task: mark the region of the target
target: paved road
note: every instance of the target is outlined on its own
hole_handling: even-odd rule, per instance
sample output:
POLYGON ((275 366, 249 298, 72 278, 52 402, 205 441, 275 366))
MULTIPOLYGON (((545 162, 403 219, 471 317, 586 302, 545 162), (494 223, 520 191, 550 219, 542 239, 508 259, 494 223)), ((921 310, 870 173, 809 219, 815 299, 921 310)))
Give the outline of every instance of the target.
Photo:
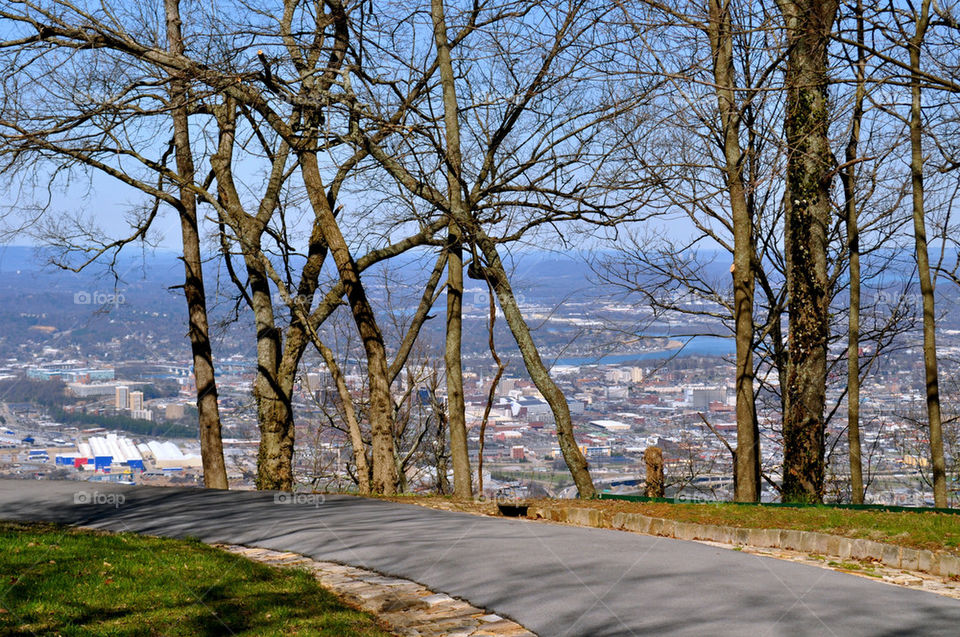
POLYGON ((313 558, 341 562, 416 581, 510 617, 544 637, 659 635, 743 636, 778 635, 960 635, 960 602, 832 571, 688 542, 608 530, 569 527, 521 520, 509 520, 438 511, 415 506, 329 495, 323 503, 277 503, 272 493, 207 491, 196 489, 129 487, 72 482, 0 481, 0 519, 45 520, 179 537, 191 535, 208 542, 232 542, 303 553, 313 558), (82 491, 92 499, 115 503, 75 504, 75 494, 82 491))

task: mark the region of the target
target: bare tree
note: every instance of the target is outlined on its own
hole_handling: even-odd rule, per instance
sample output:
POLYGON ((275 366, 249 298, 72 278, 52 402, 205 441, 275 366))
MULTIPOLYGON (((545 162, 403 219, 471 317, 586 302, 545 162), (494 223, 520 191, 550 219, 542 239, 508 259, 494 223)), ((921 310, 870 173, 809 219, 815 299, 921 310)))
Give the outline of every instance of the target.
MULTIPOLYGON (((444 13, 453 67, 457 69, 454 91, 444 90, 443 62, 431 55, 424 69, 418 51, 409 48, 417 25, 412 14, 378 16, 388 25, 370 40, 377 54, 366 54, 366 87, 357 100, 374 104, 384 84, 397 84, 376 79, 412 76, 415 82, 438 66, 442 82, 437 94, 427 94, 408 125, 416 134, 397 149, 362 135, 361 142, 394 180, 416 197, 450 217, 472 257, 467 274, 490 281, 534 383, 552 408, 562 451, 582 497, 595 494, 584 457, 577 446, 566 400, 540 357, 530 329, 519 308, 497 246, 510 243, 548 223, 557 227, 577 220, 610 224, 633 209, 627 187, 628 175, 615 172, 611 159, 621 148, 608 134, 607 122, 642 99, 634 94, 624 98, 613 89, 615 79, 608 66, 601 74, 589 63, 603 48, 595 38, 605 35, 597 25, 610 10, 578 1, 568 5, 522 3, 518 5, 477 4, 454 15, 444 13), (459 137, 461 166, 451 165, 451 141, 459 137), (436 171, 448 177, 445 187, 434 185, 436 171), (529 23, 531 11, 544 19, 529 23), (402 72, 390 69, 394 63, 402 72)), ((431 15, 439 18, 439 5, 431 15)))
MULTIPOLYGON (((858 46, 856 64, 856 88, 848 142, 846 147, 845 158, 846 168, 840 174, 843 187, 845 204, 850 286, 849 295, 847 392, 848 404, 848 439, 851 497, 854 504, 862 504, 864 499, 864 488, 861 457, 860 428, 860 321, 861 299, 860 242, 856 185, 858 150, 866 89, 866 52, 858 46)), ((864 44, 864 12, 862 0, 857 0, 855 10, 857 44, 864 44)))
MULTIPOLYGON (((190 82, 196 95, 214 95, 217 99, 197 110, 198 116, 224 108, 219 121, 227 131, 235 109, 243 109, 245 118, 271 130, 286 147, 279 147, 279 158, 289 150, 314 217, 298 301, 311 309, 319 273, 327 255, 331 257, 338 279, 310 315, 310 326, 292 322, 284 355, 280 355, 278 332, 270 323, 264 273, 276 282, 282 278, 270 274, 269 260, 246 230, 233 228, 236 244, 252 254, 260 263, 248 268, 262 283, 250 299, 259 301, 257 315, 262 317, 263 351, 273 348, 257 386, 261 415, 276 435, 267 435, 261 458, 266 469, 259 483, 265 488, 286 488, 292 483, 288 465, 293 443, 288 390, 309 334, 345 297, 365 349, 371 404, 369 414, 373 428, 373 490, 394 492, 398 478, 395 467, 389 373, 384 340, 359 274, 364 267, 431 239, 436 227, 429 223, 407 238, 356 259, 339 222, 335 196, 344 176, 366 157, 365 150, 346 146, 333 130, 341 124, 348 131, 352 121, 350 111, 335 112, 336 94, 349 89, 342 72, 349 46, 350 22, 347 7, 333 0, 320 7, 303 2, 288 2, 281 17, 244 12, 231 14, 220 27, 195 36, 204 44, 178 53, 160 49, 114 16, 127 17, 122 11, 93 16, 65 0, 56 4, 57 12, 29 4, 22 13, 4 12, 4 17, 40 33, 26 42, 56 49, 110 51, 118 57, 190 82), (248 44, 235 47, 221 34, 232 29, 245 43, 259 36, 271 41, 271 58, 260 49, 255 55, 248 44), (320 153, 347 147, 346 153, 332 171, 329 191, 321 168, 320 153)), ((243 219, 235 205, 232 214, 223 206, 230 189, 222 169, 215 196, 204 185, 191 186, 223 223, 243 219)), ((379 143, 397 129, 387 115, 384 127, 369 134, 379 143)), ((256 206, 261 217, 273 213, 269 195, 256 206)), ((407 101, 401 100, 393 119, 401 120, 407 101)), ((283 162, 276 161, 273 168, 286 179, 283 162)), ((264 220, 253 215, 255 230, 264 220)), ((412 87, 413 95, 424 89, 422 84, 412 87)), ((224 155, 221 167, 229 165, 229 156, 224 155)))
MULTIPOLYGON (((187 304, 190 341, 193 359, 205 486, 216 488, 228 488, 223 456, 216 382, 210 341, 197 214, 197 199, 194 191, 195 165, 188 122, 189 98, 185 79, 174 73, 160 73, 124 63, 122 57, 74 45, 61 48, 46 46, 38 35, 0 43, 9 63, 3 81, 5 98, 2 113, 2 142, 8 170, 28 168, 25 160, 32 155, 54 165, 52 173, 75 166, 87 166, 136 189, 155 200, 147 216, 136 220, 131 236, 106 241, 81 221, 62 245, 65 255, 81 254, 80 269, 106 253, 114 255, 125 246, 146 236, 163 203, 176 209, 180 221, 185 279, 182 287, 187 304), (171 140, 168 146, 157 148, 154 135, 171 140), (173 153, 176 169, 167 168, 166 161, 173 153), (164 89, 168 97, 160 100, 156 88, 164 89), (23 87, 34 81, 34 91, 24 92, 23 87), (78 90, 89 93, 80 104, 78 90), (97 86, 105 91, 94 95, 97 86), (149 130, 160 125, 159 133, 149 130)), ((179 1, 165 0, 164 11, 166 50, 173 56, 183 52, 179 1)), ((36 23, 22 16, 5 12, 3 16, 17 22, 36 23)), ((157 42, 163 39, 158 31, 152 33, 157 42)))
MULTIPOLYGON (((190 327, 189 332, 193 353, 194 373, 197 385, 197 400, 204 479, 205 486, 224 489, 228 487, 223 455, 218 401, 208 326, 197 215, 197 199, 189 187, 195 180, 195 169, 190 144, 187 96, 187 82, 181 77, 172 77, 170 85, 173 125, 173 138, 177 171, 180 182, 178 198, 182 205, 180 213, 185 281, 183 289, 187 300, 190 327)), ((164 0, 168 50, 174 55, 182 55, 184 51, 181 25, 179 0, 164 0)))
POLYGON ((781 291, 765 271, 764 252, 778 251, 775 192, 779 145, 767 129, 778 108, 777 90, 770 81, 777 76, 781 58, 769 42, 774 30, 770 16, 753 4, 713 0, 677 6, 645 1, 650 13, 622 11, 653 64, 638 59, 638 73, 669 78, 655 102, 664 126, 656 137, 637 137, 631 164, 648 174, 658 217, 681 213, 690 219, 695 233, 688 241, 672 240, 653 230, 617 243, 618 256, 601 263, 600 278, 619 288, 639 293, 648 300, 656 315, 679 313, 729 327, 736 343, 735 374, 738 431, 735 461, 735 499, 755 502, 760 496, 760 437, 756 409, 755 370, 758 341, 779 340, 779 322, 785 306, 781 291), (713 277, 713 250, 730 253, 732 281, 713 277), (757 277, 769 305, 766 324, 755 328, 757 277), (691 59, 687 52, 703 49, 710 53, 691 59), (683 301, 695 298, 705 302, 694 306, 683 301), (708 246, 701 255, 696 248, 704 243, 708 246))
POLYGON ((834 165, 829 136, 830 107, 828 97, 828 49, 839 6, 838 1, 777 0, 783 16, 788 53, 785 79, 787 98, 785 125, 787 152, 786 182, 784 195, 786 218, 785 238, 789 305, 789 355, 784 420, 784 497, 789 500, 820 501, 824 474, 824 422, 829 324, 829 290, 827 252, 832 214, 831 187, 834 165))
POLYGON ((908 41, 910 64, 913 73, 910 79, 911 97, 910 124, 911 172, 913 223, 917 264, 923 305, 923 344, 927 413, 929 424, 935 506, 947 507, 946 472, 943 448, 943 440, 936 341, 936 325, 934 287, 931 275, 928 250, 924 202, 924 176, 923 137, 924 126, 921 109, 922 79, 919 75, 921 64, 921 49, 931 17, 931 0, 923 0, 919 12, 912 15, 916 29, 908 41))
POLYGON ((431 9, 437 65, 439 69, 442 91, 444 131, 444 160, 447 176, 447 198, 452 212, 448 238, 447 259, 448 268, 445 359, 449 435, 454 476, 454 496, 466 498, 472 497, 471 471, 468 453, 461 357, 462 341, 462 306, 463 284, 462 238, 460 229, 454 219, 464 216, 466 211, 461 186, 463 177, 462 166, 459 116, 455 72, 453 67, 443 0, 431 0, 431 9))
POLYGON ((727 187, 729 192, 734 242, 732 273, 734 293, 733 303, 736 340, 737 451, 735 459, 735 500, 740 501, 760 501, 760 458, 759 435, 754 394, 754 369, 753 354, 754 326, 753 309, 755 280, 754 269, 755 254, 754 239, 754 226, 743 177, 745 163, 739 135, 741 112, 736 103, 733 54, 734 38, 729 0, 710 0, 709 9, 708 34, 711 44, 714 74, 723 141, 727 187))

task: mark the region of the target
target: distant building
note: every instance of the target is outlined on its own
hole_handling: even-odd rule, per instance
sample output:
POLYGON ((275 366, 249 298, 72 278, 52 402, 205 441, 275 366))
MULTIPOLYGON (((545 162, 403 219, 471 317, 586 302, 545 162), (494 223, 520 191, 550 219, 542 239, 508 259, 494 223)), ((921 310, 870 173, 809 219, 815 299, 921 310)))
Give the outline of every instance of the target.
POLYGON ((332 385, 332 378, 328 371, 320 371, 318 372, 310 372, 306 374, 306 381, 310 389, 314 391, 318 391, 323 389, 332 385))
POLYGON ((588 423, 593 426, 611 432, 622 432, 631 430, 631 425, 623 422, 612 420, 595 420, 588 423))
POLYGON ((580 445, 581 452, 588 458, 611 457, 611 446, 593 445, 580 445))
POLYGON ((185 414, 185 408, 183 404, 178 404, 174 403, 172 404, 167 404, 165 408, 165 418, 168 420, 177 420, 183 418, 185 414))
POLYGON ((78 367, 71 363, 53 363, 38 367, 29 367, 26 373, 28 378, 42 380, 59 379, 68 383, 89 383, 95 381, 110 381, 115 379, 115 370, 111 368, 92 368, 78 367))
POLYGON ((94 436, 78 444, 78 457, 93 460, 93 462, 81 463, 84 468, 92 468, 96 470, 109 470, 112 464, 124 464, 143 469, 143 458, 136 445, 132 440, 114 433, 110 433, 105 436, 94 436))
POLYGON ((143 399, 144 395, 142 391, 134 391, 129 393, 129 407, 131 411, 143 411, 143 399))
POLYGON ((626 400, 629 396, 629 390, 627 386, 613 386, 604 388, 607 400, 626 400))
POLYGON ((150 421, 154 420, 153 419, 153 413, 150 409, 145 409, 133 410, 133 408, 130 412, 132 418, 150 421))
POLYGON ((510 456, 512 460, 524 460, 526 456, 525 455, 525 447, 521 445, 516 446, 511 446, 511 454, 510 456))
POLYGON ((618 383, 631 382, 632 377, 632 373, 630 369, 614 369, 606 372, 605 375, 605 379, 607 382, 618 383))
POLYGON ((136 447, 145 456, 150 456, 154 465, 158 469, 178 469, 203 466, 200 456, 191 454, 186 456, 172 441, 151 441, 145 444, 141 444, 136 447))
POLYGON ((553 422, 552 413, 548 403, 538 398, 529 396, 521 396, 509 400, 509 404, 511 408, 513 416, 528 421, 536 421, 553 422))
POLYGON ((718 387, 697 387, 695 388, 688 388, 686 394, 686 398, 689 405, 695 409, 707 409, 712 402, 726 402, 726 389, 718 387))
POLYGON ((129 409, 129 396, 130 394, 128 386, 122 385, 115 388, 115 406, 117 410, 129 409))
POLYGON ((67 386, 71 393, 76 396, 82 398, 97 396, 109 396, 115 393, 116 385, 109 383, 69 383, 67 386))

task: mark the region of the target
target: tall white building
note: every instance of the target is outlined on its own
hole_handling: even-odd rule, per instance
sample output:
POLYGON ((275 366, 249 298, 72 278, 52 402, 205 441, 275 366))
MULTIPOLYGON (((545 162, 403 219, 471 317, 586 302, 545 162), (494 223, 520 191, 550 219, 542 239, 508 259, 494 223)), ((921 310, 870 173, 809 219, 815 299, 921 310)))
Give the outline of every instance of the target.
POLYGON ((129 393, 129 400, 130 402, 129 407, 131 411, 143 411, 143 396, 144 396, 142 391, 134 391, 129 393))
POLYGON ((129 400, 130 396, 129 387, 120 385, 116 387, 115 394, 115 405, 116 409, 127 409, 129 406, 129 400))

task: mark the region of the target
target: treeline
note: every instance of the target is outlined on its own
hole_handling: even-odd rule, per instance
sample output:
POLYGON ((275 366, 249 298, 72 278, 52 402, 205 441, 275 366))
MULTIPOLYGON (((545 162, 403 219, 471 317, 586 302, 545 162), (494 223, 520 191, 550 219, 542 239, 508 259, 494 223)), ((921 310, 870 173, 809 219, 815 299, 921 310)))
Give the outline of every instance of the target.
MULTIPOLYGON (((196 439, 197 429, 181 422, 177 423, 157 423, 150 421, 132 418, 123 414, 113 415, 90 414, 73 410, 68 411, 62 408, 76 402, 77 398, 70 394, 65 383, 61 379, 41 380, 23 378, 19 379, 0 381, 0 394, 4 402, 33 404, 47 409, 53 419, 61 423, 120 430, 144 436, 158 436, 196 439)), ((150 388, 150 397, 164 397, 170 395, 173 385, 161 381, 156 388, 153 384, 144 386, 145 399, 150 388)))
POLYGON ((0 381, 0 395, 4 402, 15 403, 28 403, 48 407, 60 407, 75 401, 74 397, 68 394, 65 383, 59 379, 45 380, 39 380, 24 378, 0 381))
POLYGON ((91 427, 102 427, 107 429, 124 431, 136 435, 147 436, 196 439, 198 433, 196 428, 172 423, 159 423, 130 417, 122 414, 114 415, 103 415, 64 410, 59 408, 55 408, 50 411, 51 415, 56 421, 66 424, 91 427))
MULTIPOLYGON (((756 501, 767 483, 785 500, 821 501, 832 448, 827 428, 843 404, 828 398, 828 381, 846 403, 850 500, 861 502, 870 483, 859 441, 860 387, 902 335, 922 327, 926 413, 923 429, 936 504, 946 505, 946 461, 937 363, 935 286, 960 283, 960 262, 929 258, 957 247, 951 206, 959 161, 954 98, 960 90, 959 13, 954 3, 865 6, 861 0, 688 0, 673 3, 528 0, 383 4, 291 0, 274 16, 228 0, 215 17, 202 4, 165 0, 162 15, 143 13, 119 2, 54 2, 50 6, 27 3, 0 11, 6 41, 0 47, 4 101, 0 108, 0 169, 43 194, 79 169, 103 172, 142 197, 125 230, 109 238, 95 217, 48 212, 28 221, 30 232, 59 249, 60 264, 79 268, 149 238, 162 211, 172 211, 180 221, 184 283, 206 486, 225 487, 214 345, 210 338, 200 236, 214 236, 222 281, 232 285, 230 307, 253 318, 257 363, 252 389, 260 432, 257 486, 292 489, 295 440, 293 394, 305 355, 312 350, 327 368, 327 384, 313 392, 327 421, 352 447, 348 476, 360 492, 395 493, 411 481, 465 498, 482 489, 482 450, 489 408, 479 428, 481 452, 475 462, 468 451, 461 355, 466 281, 484 287, 493 376, 489 402, 505 369, 492 337, 497 320, 506 321, 528 374, 551 409, 560 453, 582 498, 596 493, 563 393, 552 378, 515 293, 517 275, 503 262, 510 251, 526 245, 613 245, 617 255, 594 263, 600 281, 640 296, 657 317, 684 314, 720 321, 735 338, 737 440, 732 448, 736 500, 756 501), (893 258, 907 261, 921 292, 914 303, 907 286, 891 298, 884 278, 893 258), (423 271, 416 283, 403 285, 388 266, 400 254, 419 256, 423 271), (435 316, 444 323, 443 353, 435 358, 418 333, 435 316), (763 467, 761 445, 778 444, 777 463, 763 467), (717 249, 730 276, 710 276, 717 249), (353 392, 346 378, 358 370, 364 390, 353 392), (382 294, 370 294, 374 270, 382 294)), ((328 472, 318 455, 313 480, 328 472)))

